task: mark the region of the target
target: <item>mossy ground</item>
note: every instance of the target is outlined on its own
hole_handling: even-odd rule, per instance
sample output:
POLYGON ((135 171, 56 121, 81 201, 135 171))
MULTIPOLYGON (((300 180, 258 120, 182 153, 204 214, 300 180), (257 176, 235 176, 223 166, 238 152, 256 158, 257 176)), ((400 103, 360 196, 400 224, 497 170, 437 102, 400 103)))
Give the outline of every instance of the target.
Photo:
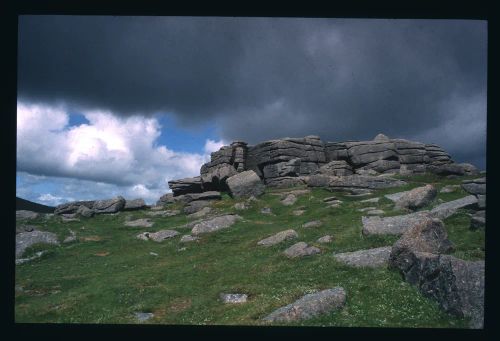
MULTIPOLYGON (((202 236, 199 242, 179 244, 180 236, 159 243, 136 239, 139 232, 171 228, 188 235, 191 230, 176 228, 190 220, 184 215, 162 218, 151 218, 156 224, 151 228, 124 227, 125 216, 145 217, 145 211, 123 212, 116 215, 102 215, 76 222, 62 223, 56 218, 34 221, 43 230, 55 232, 61 241, 69 235, 69 228, 77 233, 78 242, 53 247, 35 246, 26 252, 26 256, 42 249, 49 251, 39 259, 16 267, 15 322, 82 323, 136 323, 133 312, 152 312, 155 316, 144 323, 169 324, 262 325, 261 319, 275 309, 292 302, 307 293, 337 286, 344 287, 347 293, 347 303, 344 309, 293 325, 321 326, 467 328, 469 321, 444 313, 435 302, 420 295, 415 288, 403 281, 399 273, 384 268, 364 269, 347 267, 335 261, 333 253, 391 245, 398 237, 364 237, 361 233, 361 213, 358 208, 372 206, 386 210, 386 216, 404 213, 392 210, 393 204, 382 196, 433 182, 438 188, 448 184, 459 184, 465 178, 447 179, 426 175, 405 179, 411 183, 403 187, 377 191, 371 196, 355 198, 314 188, 310 194, 301 195, 293 206, 283 206, 275 193, 283 190, 269 190, 247 210, 237 211, 232 207, 237 201, 226 195, 213 206, 217 212, 238 213, 244 218, 228 229, 202 236), (321 254, 300 259, 287 259, 281 252, 298 240, 321 248, 321 254), (267 248, 256 246, 257 241, 290 227, 296 230, 300 238, 267 248), (249 299, 246 304, 228 305, 218 300, 221 292, 248 293, 249 299), (329 208, 321 199, 335 194, 344 203, 338 208, 329 208), (324 225, 314 228, 301 228, 302 223, 320 219, 324 225), (317 244, 316 240, 328 233, 335 239, 329 244, 317 244), (359 201, 373 197, 383 197, 378 203, 363 203, 359 201), (306 212, 300 217, 291 213, 303 205, 306 212), (264 215, 259 212, 264 207, 271 207, 273 215, 264 215)), ((470 218, 464 209, 444 221, 450 237, 456 246, 455 256, 469 260, 484 259, 484 231, 469 231, 470 218)), ((432 206, 440 199, 447 201, 467 195, 461 188, 452 193, 440 193, 432 206)))

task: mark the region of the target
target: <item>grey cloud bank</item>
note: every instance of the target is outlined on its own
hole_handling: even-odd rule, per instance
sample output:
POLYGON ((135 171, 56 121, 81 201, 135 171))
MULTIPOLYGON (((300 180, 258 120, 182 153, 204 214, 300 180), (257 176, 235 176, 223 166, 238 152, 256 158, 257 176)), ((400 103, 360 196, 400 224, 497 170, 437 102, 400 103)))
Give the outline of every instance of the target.
POLYGON ((62 102, 77 108, 110 110, 116 115, 149 115, 159 112, 173 112, 184 126, 201 125, 215 121, 223 140, 241 139, 254 143, 273 138, 314 134, 326 140, 372 139, 379 131, 388 135, 440 144, 459 162, 471 162, 485 168, 486 130, 487 25, 485 21, 453 20, 398 20, 266 18, 117 17, 48 16, 21 16, 19 22, 19 43, 18 96, 21 101, 52 104, 62 102))

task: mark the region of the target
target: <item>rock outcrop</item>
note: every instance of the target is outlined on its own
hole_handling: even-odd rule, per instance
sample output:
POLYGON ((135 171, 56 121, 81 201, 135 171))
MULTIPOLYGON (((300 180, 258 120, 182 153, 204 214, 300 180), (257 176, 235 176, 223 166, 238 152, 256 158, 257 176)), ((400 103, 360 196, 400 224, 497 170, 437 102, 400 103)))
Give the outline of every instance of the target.
POLYGON ((124 209, 126 201, 123 197, 117 196, 116 198, 110 199, 90 201, 76 201, 63 204, 57 206, 54 211, 54 214, 58 215, 69 214, 78 214, 87 217, 89 217, 95 214, 111 213, 115 213, 120 211, 124 209))

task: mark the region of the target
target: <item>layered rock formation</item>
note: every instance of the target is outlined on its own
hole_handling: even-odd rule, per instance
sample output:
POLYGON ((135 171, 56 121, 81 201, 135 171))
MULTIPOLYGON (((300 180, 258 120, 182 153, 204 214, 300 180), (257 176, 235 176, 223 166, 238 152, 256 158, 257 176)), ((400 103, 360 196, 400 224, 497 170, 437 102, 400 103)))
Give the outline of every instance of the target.
MULTIPOLYGON (((229 146, 222 146, 219 151, 211 153, 211 161, 202 166, 198 177, 175 180, 168 182, 174 197, 188 193, 196 193, 214 190, 228 192, 227 179, 245 171, 252 171, 256 173, 264 185, 271 187, 283 187, 301 184, 312 186, 329 186, 333 182, 332 190, 344 187, 342 178, 352 176, 351 182, 359 183, 358 176, 374 177, 383 174, 409 174, 430 171, 441 175, 472 174, 479 172, 474 166, 467 164, 456 164, 442 148, 434 144, 428 144, 401 139, 391 139, 381 133, 371 141, 324 142, 317 136, 307 136, 303 138, 286 138, 266 141, 255 145, 249 145, 241 141, 235 141, 229 146)), ((368 184, 360 187, 370 189, 375 182, 380 189, 400 184, 388 178, 384 180, 363 179, 368 184), (377 183, 383 183, 382 188, 377 183)))

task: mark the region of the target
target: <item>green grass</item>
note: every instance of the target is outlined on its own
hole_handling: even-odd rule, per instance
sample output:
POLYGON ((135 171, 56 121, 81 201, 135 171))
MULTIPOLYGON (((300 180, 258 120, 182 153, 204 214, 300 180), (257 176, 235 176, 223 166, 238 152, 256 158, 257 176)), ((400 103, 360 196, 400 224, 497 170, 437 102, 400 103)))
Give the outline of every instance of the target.
MULTIPOLYGON (((428 182, 437 184, 438 188, 448 184, 459 184, 462 179, 443 179, 421 175, 404 187, 378 191, 371 196, 355 198, 314 188, 310 194, 301 195, 293 206, 283 206, 278 196, 269 191, 247 210, 238 212, 232 207, 237 201, 226 195, 212 207, 220 213, 238 213, 244 218, 230 228, 202 236, 199 242, 179 244, 180 236, 160 243, 135 239, 139 232, 172 228, 189 235, 189 230, 178 227, 192 220, 183 215, 150 219, 156 222, 153 228, 124 227, 125 217, 147 217, 140 211, 83 219, 79 222, 61 223, 57 218, 37 220, 34 224, 44 230, 55 232, 61 240, 69 235, 68 229, 75 231, 80 239, 74 243, 53 247, 39 259, 16 267, 16 286, 15 307, 16 322, 83 323, 136 323, 133 312, 153 312, 156 316, 144 323, 170 324, 262 325, 261 319, 275 309, 292 302, 307 293, 341 285, 347 292, 346 308, 293 325, 377 327, 428 327, 467 328, 468 321, 444 313, 435 302, 420 295, 416 289, 403 281, 398 272, 385 269, 360 269, 347 267, 335 261, 333 253, 391 245, 398 237, 362 237, 361 213, 356 209, 369 206, 385 209, 387 215, 402 214, 392 209, 391 201, 384 198, 377 203, 360 203, 365 199, 416 187, 428 182), (287 259, 281 252, 298 240, 321 248, 321 254, 300 259, 287 259), (257 241, 291 227, 299 233, 298 239, 267 248, 256 246, 257 241), (240 292, 249 294, 249 302, 238 305, 225 305, 218 300, 220 292, 240 292), (321 200, 334 194, 344 203, 338 208, 329 208, 321 200), (323 226, 306 229, 300 225, 311 220, 322 220, 323 226), (328 233, 335 239, 329 244, 317 244, 316 239, 328 233), (302 205, 306 207, 304 215, 295 217, 292 212, 302 205), (259 209, 270 206, 274 215, 262 215, 259 209)), ((455 245, 455 256, 469 260, 484 259, 484 232, 468 230, 470 218, 464 209, 445 221, 449 236, 455 245)), ((438 198, 449 200, 466 195, 460 190, 454 193, 439 194, 438 198)), ((48 247, 35 246, 27 251, 27 255, 48 247)))

